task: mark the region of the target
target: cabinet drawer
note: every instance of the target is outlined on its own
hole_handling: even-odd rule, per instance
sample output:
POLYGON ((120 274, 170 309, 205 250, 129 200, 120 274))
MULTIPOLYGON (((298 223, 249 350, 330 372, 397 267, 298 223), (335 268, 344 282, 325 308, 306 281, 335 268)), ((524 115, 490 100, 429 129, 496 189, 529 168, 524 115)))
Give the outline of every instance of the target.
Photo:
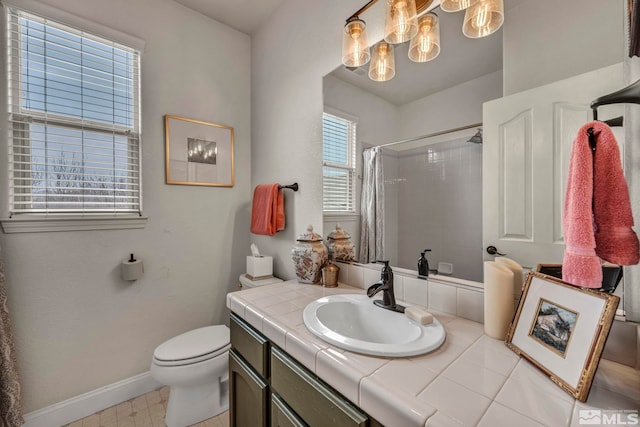
POLYGON ((271 387, 288 405, 298 415, 311 427, 352 426, 363 427, 367 425, 367 416, 326 385, 319 380, 286 354, 274 346, 271 350, 271 387))
POLYGON ((271 398, 271 427, 307 427, 307 424, 302 421, 299 417, 276 393, 272 393, 271 398))
POLYGON ((265 379, 269 378, 269 340, 261 334, 241 318, 233 313, 231 313, 230 320, 230 335, 232 347, 265 379))

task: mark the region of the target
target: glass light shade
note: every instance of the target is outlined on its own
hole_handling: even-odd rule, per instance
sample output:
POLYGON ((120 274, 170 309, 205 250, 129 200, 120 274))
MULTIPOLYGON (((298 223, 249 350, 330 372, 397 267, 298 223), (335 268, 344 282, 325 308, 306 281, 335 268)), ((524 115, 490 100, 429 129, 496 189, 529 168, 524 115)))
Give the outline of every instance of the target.
POLYGON ((450 12, 455 12, 460 11, 466 9, 471 6, 478 2, 478 0, 442 0, 440 4, 441 11, 450 12))
POLYGON ((437 57, 440 52, 440 29, 438 16, 434 13, 428 13, 419 19, 418 28, 418 33, 411 41, 408 54, 409 58, 415 62, 427 62, 437 57))
POLYGON ((498 30, 502 25, 504 21, 504 7, 503 0, 479 0, 476 4, 466 9, 463 26, 463 31, 464 35, 470 38, 478 38, 487 36, 498 30))
POLYGON ((395 44, 402 43, 411 39, 416 35, 418 30, 416 6, 415 0, 386 0, 385 17, 385 34, 384 41, 395 44))
POLYGON ((395 73, 395 68, 394 49, 392 45, 383 41, 382 41, 373 47, 373 56, 369 68, 368 76, 372 80, 380 82, 387 81, 394 77, 395 73))
POLYGON ((370 58, 370 50, 367 35, 365 22, 359 19, 355 19, 348 22, 345 26, 345 30, 343 36, 342 57, 342 61, 345 66, 352 67, 358 67, 366 64, 370 58))

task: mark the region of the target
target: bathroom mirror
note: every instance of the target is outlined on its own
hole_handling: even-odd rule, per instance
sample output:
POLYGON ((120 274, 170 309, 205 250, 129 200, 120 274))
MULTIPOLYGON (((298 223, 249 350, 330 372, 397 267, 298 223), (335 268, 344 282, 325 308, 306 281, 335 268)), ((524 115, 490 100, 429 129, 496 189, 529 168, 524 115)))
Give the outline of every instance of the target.
POLYGON ((440 21, 442 49, 438 57, 428 63, 414 63, 408 57, 408 43, 395 46, 396 75, 388 82, 374 82, 368 78, 368 64, 355 70, 340 66, 323 78, 324 111, 356 121, 357 145, 356 215, 324 213, 324 230, 326 235, 339 223, 352 235, 352 239, 359 248, 359 214, 362 183, 362 150, 368 147, 409 139, 413 141, 383 147, 385 205, 384 242, 385 257, 395 266, 415 271, 420 251, 430 249, 427 258, 431 268, 460 279, 482 281, 482 143, 467 142, 478 133, 477 127, 425 138, 416 137, 475 124, 482 119, 482 103, 502 96, 502 30, 483 39, 468 39, 461 31, 464 13, 446 13, 436 9, 440 21))

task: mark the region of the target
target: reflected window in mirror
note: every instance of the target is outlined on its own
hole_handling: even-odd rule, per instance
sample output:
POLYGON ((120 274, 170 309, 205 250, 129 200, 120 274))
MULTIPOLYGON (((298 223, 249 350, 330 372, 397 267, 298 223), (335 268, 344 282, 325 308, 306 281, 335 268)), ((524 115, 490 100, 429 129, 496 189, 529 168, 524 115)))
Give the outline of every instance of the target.
POLYGON ((323 116, 323 212, 328 213, 332 212, 347 213, 355 213, 356 182, 356 134, 357 120, 345 114, 332 111, 328 112, 324 111, 323 116))

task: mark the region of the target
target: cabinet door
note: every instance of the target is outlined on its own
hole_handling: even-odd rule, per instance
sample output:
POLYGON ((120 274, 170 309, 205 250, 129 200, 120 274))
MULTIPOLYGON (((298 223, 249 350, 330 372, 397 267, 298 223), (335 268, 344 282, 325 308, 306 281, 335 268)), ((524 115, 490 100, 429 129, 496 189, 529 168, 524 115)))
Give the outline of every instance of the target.
MULTIPOLYGON (((494 259, 486 251, 487 246, 494 246, 502 253, 529 268, 534 268, 539 263, 562 263, 564 248, 562 216, 568 169, 573 142, 580 127, 592 119, 590 103, 598 97, 623 87, 622 66, 618 64, 485 103, 483 109, 484 140, 483 145, 483 241, 485 261, 494 259)), ((607 106, 599 109, 599 118, 606 119, 621 115, 623 109, 619 106, 607 106)), ((622 148, 623 133, 613 129, 622 148)))
POLYGON ((300 418, 276 393, 272 393, 271 398, 271 427, 307 427, 307 424, 305 423, 300 418))
POLYGON ((268 422, 268 403, 269 394, 268 385, 232 348, 229 353, 230 409, 229 407, 230 425, 236 427, 266 427, 268 422))

